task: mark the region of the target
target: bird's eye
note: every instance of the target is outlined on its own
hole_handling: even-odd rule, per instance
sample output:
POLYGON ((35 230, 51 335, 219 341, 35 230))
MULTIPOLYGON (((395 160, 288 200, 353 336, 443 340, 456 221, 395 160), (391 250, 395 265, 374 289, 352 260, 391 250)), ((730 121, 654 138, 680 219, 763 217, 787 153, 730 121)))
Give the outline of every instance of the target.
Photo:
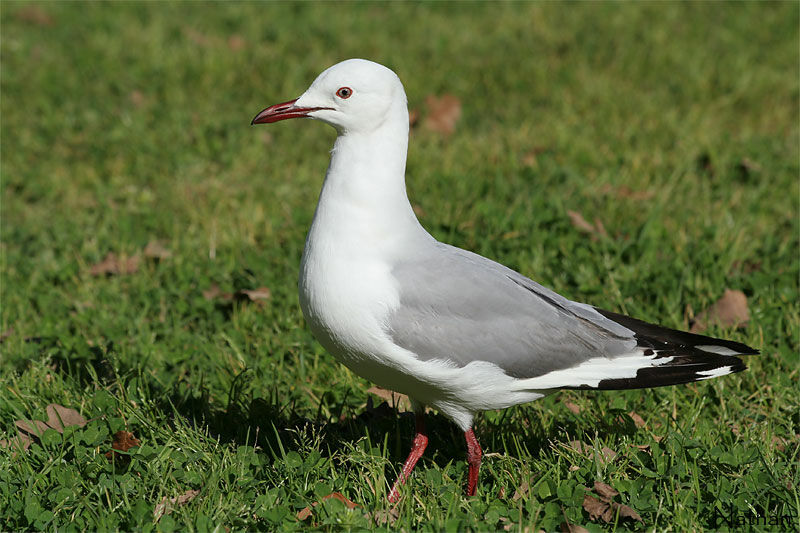
POLYGON ((347 87, 342 87, 337 90, 336 94, 339 98, 345 99, 349 98, 352 94, 353 92, 351 88, 347 87))

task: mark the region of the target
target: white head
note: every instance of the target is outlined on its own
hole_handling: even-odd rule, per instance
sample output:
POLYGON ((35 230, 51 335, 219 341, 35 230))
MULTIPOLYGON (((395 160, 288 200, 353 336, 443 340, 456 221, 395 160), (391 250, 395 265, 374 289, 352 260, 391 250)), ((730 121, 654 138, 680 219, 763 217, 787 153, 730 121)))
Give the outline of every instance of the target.
POLYGON ((320 74, 307 90, 297 99, 268 107, 262 111, 253 119, 252 124, 270 123, 291 118, 307 117, 323 121, 335 127, 340 133, 357 132, 368 133, 381 127, 387 120, 404 117, 407 127, 407 101, 402 83, 395 73, 383 65, 362 59, 349 59, 332 66, 320 74))

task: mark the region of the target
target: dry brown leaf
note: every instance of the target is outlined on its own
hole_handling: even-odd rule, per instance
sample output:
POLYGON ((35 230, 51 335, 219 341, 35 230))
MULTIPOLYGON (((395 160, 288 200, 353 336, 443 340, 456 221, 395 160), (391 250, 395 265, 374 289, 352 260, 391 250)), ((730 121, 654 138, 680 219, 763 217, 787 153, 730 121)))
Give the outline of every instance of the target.
POLYGON ((33 441, 29 436, 23 433, 19 432, 17 436, 10 439, 6 439, 0 440, 0 447, 7 447, 15 449, 17 451, 24 451, 29 448, 33 441))
POLYGON ((112 450, 105 454, 106 458, 112 461, 122 461, 124 462, 130 459, 128 456, 119 454, 117 451, 126 452, 132 448, 140 445, 140 441, 131 432, 120 430, 115 433, 113 437, 112 450))
POLYGON ((564 404, 571 412, 577 415, 582 411, 582 408, 579 406, 570 401, 565 401, 564 404))
POLYGON ((596 520, 602 517, 609 510, 609 504, 597 499, 587 493, 584 497, 583 507, 589 514, 591 520, 596 520))
POLYGON ((451 94, 446 94, 439 97, 432 95, 426 96, 426 104, 428 111, 424 124, 426 128, 446 136, 451 135, 455 130, 455 126, 461 115, 461 104, 459 99, 451 94))
POLYGON ((523 480, 519 487, 515 491, 512 497, 512 501, 517 501, 522 498, 526 496, 529 491, 529 484, 527 480, 523 480))
POLYGON ((407 395, 395 392, 375 386, 374 386, 365 391, 369 394, 372 394, 381 398, 387 402, 390 405, 398 408, 398 411, 405 411, 410 409, 411 405, 407 395))
POLYGON ((602 499, 606 501, 610 501, 615 496, 619 494, 619 492, 609 485, 601 482, 595 481, 594 484, 594 490, 602 499))
POLYGON ((173 254, 170 250, 166 248, 162 242, 157 240, 149 241, 144 250, 144 255, 149 258, 164 259, 168 258, 173 254))
POLYGON ((749 320, 749 312, 747 302, 747 298, 742 291, 736 290, 726 289, 722 297, 706 310, 700 313, 696 318, 689 332, 696 333, 705 331, 709 326, 713 324, 728 328, 744 326, 749 320))
POLYGON ((642 522, 640 515, 628 506, 610 500, 619 493, 609 485, 599 482, 595 482, 594 489, 602 499, 598 499, 587 493, 584 498, 583 507, 589 514, 592 520, 602 519, 605 523, 609 523, 613 521, 617 512, 621 518, 627 518, 636 520, 642 522))
POLYGON ((644 522, 643 521, 640 515, 634 510, 630 507, 623 504, 613 503, 612 507, 618 510, 620 517, 625 518, 629 518, 640 522, 644 522))
POLYGON ((560 527, 561 533, 589 533, 587 529, 582 526, 576 524, 572 524, 566 521, 561 523, 560 527))
MULTIPOLYGON (((296 516, 297 521, 303 521, 310 517, 312 513, 311 507, 307 506, 299 511, 296 516)), ((317 502, 314 502, 313 506, 317 506, 317 502)))
POLYGON ((113 438, 112 447, 115 450, 126 452, 132 448, 140 445, 140 440, 135 437, 133 433, 121 430, 115 433, 113 438))
POLYGON ((117 257, 113 252, 109 252, 101 262, 91 266, 89 271, 91 275, 97 276, 109 274, 109 275, 120 274, 130 274, 134 273, 138 270, 139 262, 139 256, 135 255, 130 257, 117 257))
POLYGON ((579 230, 586 233, 595 233, 595 227, 587 221, 585 219, 581 214, 575 211, 569 210, 567 212, 573 226, 579 230))
POLYGON ((784 452, 788 443, 786 439, 778 436, 772 436, 771 443, 775 448, 779 452, 784 452))
POLYGON ((19 431, 26 433, 31 436, 36 437, 40 437, 46 430, 52 428, 46 423, 39 420, 16 420, 15 424, 19 431))
POLYGON ((171 513, 174 509, 176 507, 184 505, 193 499, 199 494, 200 490, 187 490, 182 494, 173 498, 167 498, 166 496, 162 498, 161 502, 154 507, 153 516, 154 522, 158 522, 163 515, 171 513))
POLYGON ((202 292, 203 296, 206 300, 213 300, 219 297, 220 300, 229 301, 233 299, 233 293, 223 293, 217 284, 214 283, 207 289, 202 292))
POLYGON ((601 448, 601 456, 600 461, 602 464, 606 464, 612 461, 617 455, 615 451, 605 446, 601 448))
POLYGON ((599 218, 595 218, 595 223, 593 224, 589 223, 581 214, 575 211, 568 210, 567 213, 573 226, 581 232, 589 234, 595 239, 599 236, 603 237, 607 237, 608 235, 602 223, 599 218))
POLYGON ((54 20, 52 16, 40 7, 35 5, 28 5, 18 10, 16 13, 17 18, 21 21, 44 27, 50 27, 54 25, 54 20))
POLYGON ((64 427, 75 426, 82 427, 86 425, 87 421, 77 410, 64 407, 57 404, 49 404, 46 409, 48 417, 47 424, 52 428, 63 434, 64 427))
POLYGON ((371 513, 367 513, 366 517, 371 520, 379 526, 388 525, 393 525, 399 517, 399 512, 395 506, 387 510, 382 509, 371 513))
POLYGON ((322 497, 321 502, 315 502, 309 507, 307 506, 297 513, 296 517, 298 521, 304 521, 313 514, 311 510, 320 503, 330 499, 335 499, 341 502, 349 509, 353 509, 359 505, 344 497, 341 493, 335 492, 322 497))
POLYGON ((632 411, 628 413, 628 415, 633 421, 637 428, 643 428, 647 425, 646 424, 643 418, 635 412, 632 411))
POLYGON ((269 288, 263 286, 255 289, 243 289, 237 292, 237 294, 244 296, 251 301, 256 302, 262 302, 271 298, 271 292, 269 288))
POLYGON ((570 441, 569 446, 572 449, 582 454, 591 450, 592 450, 592 447, 588 445, 581 442, 582 441, 573 440, 575 441, 570 441))

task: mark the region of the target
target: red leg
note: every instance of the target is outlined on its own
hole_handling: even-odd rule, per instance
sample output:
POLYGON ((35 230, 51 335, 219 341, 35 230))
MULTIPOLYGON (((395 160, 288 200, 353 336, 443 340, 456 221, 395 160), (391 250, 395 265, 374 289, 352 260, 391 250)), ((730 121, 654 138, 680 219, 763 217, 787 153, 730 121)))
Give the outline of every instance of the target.
POLYGON ((399 489, 405 482, 418 461, 423 454, 428 442, 428 438, 425 433, 424 418, 424 411, 416 412, 416 433, 413 441, 411 450, 404 464, 402 471, 400 475, 394 484, 388 496, 388 500, 391 504, 397 502, 400 498, 399 489))
POLYGON ((474 496, 479 476, 479 472, 481 463, 482 451, 480 446, 475 436, 472 427, 465 434, 467 445, 467 459, 469 467, 468 474, 468 483, 466 493, 467 496, 474 496))

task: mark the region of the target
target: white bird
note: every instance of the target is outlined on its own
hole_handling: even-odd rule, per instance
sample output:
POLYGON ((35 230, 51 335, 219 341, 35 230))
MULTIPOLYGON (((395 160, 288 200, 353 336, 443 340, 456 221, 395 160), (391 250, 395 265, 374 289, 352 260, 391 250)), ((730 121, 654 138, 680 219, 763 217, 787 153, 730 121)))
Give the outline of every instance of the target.
POLYGON ((424 407, 429 405, 453 420, 466 434, 468 466, 467 496, 475 494, 482 452, 472 429, 475 413, 533 401, 559 389, 632 389, 677 384, 709 379, 746 369, 738 356, 760 353, 744 344, 668 329, 567 299, 516 272, 480 255, 438 242, 420 225, 406 195, 405 176, 409 123, 406 93, 396 73, 378 63, 352 58, 325 69, 299 98, 263 109, 252 121, 253 125, 306 116, 332 125, 338 132, 317 207, 302 256, 298 295, 304 316, 317 340, 335 357, 353 371, 383 387, 409 395, 416 415, 416 433, 408 459, 387 498, 396 502, 401 487, 425 449, 424 407))

